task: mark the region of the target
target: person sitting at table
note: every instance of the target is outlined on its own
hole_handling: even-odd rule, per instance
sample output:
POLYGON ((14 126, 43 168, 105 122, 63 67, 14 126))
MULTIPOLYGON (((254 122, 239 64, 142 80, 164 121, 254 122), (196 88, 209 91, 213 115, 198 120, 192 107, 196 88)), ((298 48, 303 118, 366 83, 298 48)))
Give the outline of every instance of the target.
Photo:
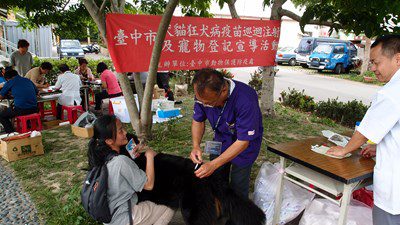
POLYGON ((48 74, 48 72, 52 70, 53 67, 51 63, 47 62, 43 62, 40 67, 35 67, 28 71, 25 77, 29 79, 34 83, 37 88, 46 88, 50 86, 48 83, 45 83, 45 79, 44 75, 48 74))
POLYGON ((97 66, 97 73, 101 74, 100 76, 101 78, 103 91, 95 94, 95 110, 97 111, 101 110, 102 101, 103 99, 117 97, 122 96, 122 92, 120 87, 116 76, 112 71, 108 70, 108 66, 103 62, 100 62, 97 66))
POLYGON ((14 99, 14 108, 8 108, 0 112, 0 122, 3 126, 6 133, 10 133, 14 132, 14 128, 12 124, 11 119, 16 116, 26 115, 36 113, 38 112, 37 103, 37 98, 38 90, 34 84, 28 79, 20 76, 16 70, 13 69, 6 71, 4 76, 7 81, 3 87, 0 92, 0 100, 5 98, 10 92, 14 99))
POLYGON ((91 69, 87 66, 88 64, 87 60, 84 58, 79 58, 78 61, 79 65, 75 71, 75 74, 79 75, 81 80, 84 81, 90 81, 94 80, 94 76, 92 73, 91 69))
POLYGON ((82 85, 80 78, 77 74, 72 73, 69 68, 66 64, 62 64, 59 66, 59 70, 64 74, 59 75, 57 79, 57 81, 54 88, 56 90, 61 90, 62 92, 58 100, 57 109, 57 119, 61 120, 62 108, 62 106, 70 106, 77 105, 81 104, 80 89, 82 85))

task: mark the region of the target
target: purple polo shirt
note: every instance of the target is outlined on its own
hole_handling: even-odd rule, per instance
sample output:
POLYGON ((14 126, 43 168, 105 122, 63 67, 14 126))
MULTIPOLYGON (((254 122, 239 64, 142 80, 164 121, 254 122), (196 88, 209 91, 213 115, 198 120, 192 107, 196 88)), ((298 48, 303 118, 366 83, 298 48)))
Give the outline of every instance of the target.
MULTIPOLYGON (((222 115, 217 128, 214 134, 214 141, 218 141, 222 142, 222 153, 236 141, 236 140, 249 141, 249 147, 231 161, 233 163, 238 166, 247 166, 252 164, 256 159, 260 150, 262 139, 263 130, 261 110, 259 106, 257 93, 254 89, 243 83, 238 81, 233 81, 235 86, 227 101, 225 109, 222 115)), ((213 129, 223 108, 221 107, 206 107, 195 102, 193 119, 198 122, 203 122, 208 119, 213 129)))

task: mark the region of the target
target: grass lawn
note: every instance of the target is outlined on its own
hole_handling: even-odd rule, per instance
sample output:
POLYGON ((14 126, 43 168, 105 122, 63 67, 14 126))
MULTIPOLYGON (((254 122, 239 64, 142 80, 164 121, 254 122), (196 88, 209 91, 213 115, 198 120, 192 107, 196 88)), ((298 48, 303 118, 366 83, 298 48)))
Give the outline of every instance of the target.
MULTIPOLYGON (((15 170, 15 174, 21 182, 24 189, 29 193, 36 205, 41 219, 47 224, 95 224, 84 211, 80 203, 80 196, 81 184, 86 172, 82 169, 87 168, 87 159, 86 155, 88 139, 79 138, 71 135, 70 126, 43 131, 43 141, 45 149, 45 155, 18 161, 7 164, 15 170)), ((268 141, 264 141, 261 152, 253 169, 252 176, 252 185, 262 163, 266 161, 276 162, 279 158, 266 150, 266 144, 278 143, 320 135, 320 131, 326 129, 341 133, 350 129, 337 125, 328 119, 320 119, 276 104, 277 118, 264 120, 264 137, 268 141)), ((184 118, 166 123, 153 125, 153 140, 148 144, 158 152, 169 153, 187 157, 191 150, 191 130, 190 132, 193 99, 185 99, 182 106, 184 118)), ((212 129, 207 125, 205 139, 211 140, 212 136, 212 129)), ((131 130, 129 125, 127 130, 131 130)))

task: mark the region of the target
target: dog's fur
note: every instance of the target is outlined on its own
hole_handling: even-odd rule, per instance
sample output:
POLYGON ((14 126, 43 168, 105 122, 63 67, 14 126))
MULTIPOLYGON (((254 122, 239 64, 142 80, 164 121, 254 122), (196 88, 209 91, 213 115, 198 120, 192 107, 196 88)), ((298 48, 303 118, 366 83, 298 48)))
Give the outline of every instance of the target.
MULTIPOLYGON (((265 214, 252 201, 243 198, 236 194, 231 188, 227 187, 215 173, 210 177, 202 179, 197 178, 194 174, 194 168, 195 166, 191 160, 177 156, 159 153, 154 157, 155 171, 155 183, 152 191, 143 191, 139 193, 139 201, 149 200, 159 204, 166 205, 174 209, 180 208, 186 224, 193 225, 215 225, 220 218, 225 218, 230 220, 231 224, 240 225, 265 225, 265 214)), ((146 162, 144 154, 134 160, 142 170, 145 170, 146 162)))

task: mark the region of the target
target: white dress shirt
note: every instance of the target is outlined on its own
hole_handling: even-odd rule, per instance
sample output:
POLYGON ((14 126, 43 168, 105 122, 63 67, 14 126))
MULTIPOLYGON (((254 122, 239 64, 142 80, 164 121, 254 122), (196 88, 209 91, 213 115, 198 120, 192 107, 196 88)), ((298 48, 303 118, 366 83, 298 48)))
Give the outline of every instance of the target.
POLYGON ((80 88, 82 85, 79 75, 73 73, 69 71, 67 71, 63 74, 59 75, 55 86, 55 89, 60 89, 62 92, 61 96, 59 97, 58 102, 60 105, 69 106, 76 104, 78 105, 82 102, 80 95, 80 88))
POLYGON ((400 70, 398 70, 389 82, 379 90, 366 114, 357 130, 367 138, 377 144, 376 163, 374 170, 374 204, 381 209, 391 214, 396 215, 400 214, 400 70))

